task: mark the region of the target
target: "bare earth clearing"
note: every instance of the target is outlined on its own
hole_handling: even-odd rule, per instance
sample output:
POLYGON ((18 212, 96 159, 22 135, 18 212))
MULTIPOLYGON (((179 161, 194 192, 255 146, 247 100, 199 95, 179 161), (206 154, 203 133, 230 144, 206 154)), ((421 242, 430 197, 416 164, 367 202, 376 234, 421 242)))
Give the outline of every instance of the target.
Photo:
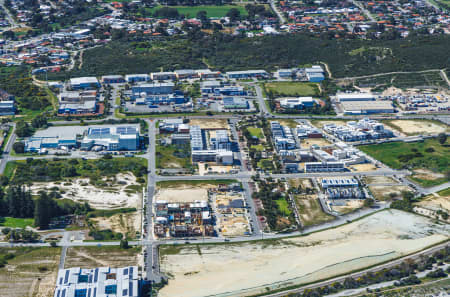
POLYGON ((140 231, 141 217, 138 212, 134 212, 130 213, 124 213, 116 214, 110 217, 104 217, 90 218, 90 221, 94 222, 96 229, 102 230, 111 229, 113 232, 125 234, 129 234, 129 236, 134 237, 137 231, 140 231))
POLYGON ((229 129, 229 127, 226 119, 215 119, 211 120, 199 119, 191 119, 189 123, 191 125, 196 125, 200 126, 201 129, 213 129, 211 130, 218 129, 229 129))
POLYGON ((139 253, 142 248, 136 247, 128 249, 122 249, 117 246, 103 246, 99 247, 95 246, 96 247, 71 247, 68 249, 65 264, 65 268, 76 267, 86 268, 112 266, 113 267, 120 267, 137 264, 139 260, 139 253))
POLYGON ((442 132, 446 132, 448 129, 444 124, 440 124, 433 122, 429 121, 411 120, 394 120, 387 123, 387 124, 391 123, 394 129, 400 130, 399 132, 403 133, 407 135, 424 134, 437 134, 442 132))
MULTIPOLYGON (((0 295, 3 297, 21 297, 25 296, 44 297, 53 296, 53 292, 56 281, 57 271, 61 250, 60 248, 38 248, 33 250, 8 261, 8 263, 4 268, 0 268, 0 295)), ((14 251, 15 249, 4 249, 8 251, 14 251)))
POLYGON ((382 200, 386 200, 390 199, 390 195, 391 193, 397 195, 395 196, 400 196, 402 191, 413 191, 410 187, 402 185, 394 186, 379 186, 375 185, 377 186, 369 186, 369 190, 370 190, 375 199, 382 200))
POLYGON ((198 201, 208 201, 208 193, 206 188, 193 188, 187 187, 183 189, 173 189, 169 188, 159 189, 155 196, 155 201, 166 201, 169 203, 186 202, 186 203, 198 201))
POLYGON ((135 176, 130 173, 126 174, 119 174, 115 177, 115 181, 111 181, 112 186, 102 187, 97 187, 89 183, 89 179, 80 178, 71 180, 70 182, 65 182, 57 183, 53 182, 45 183, 33 183, 31 189, 33 194, 37 194, 40 190, 49 190, 54 187, 57 187, 61 191, 62 197, 68 199, 79 202, 88 202, 93 208, 100 209, 110 209, 130 207, 138 207, 141 199, 140 194, 133 191, 127 190, 127 186, 138 186, 135 176))
POLYGON ((387 210, 341 227, 312 234, 308 236, 279 241, 205 246, 184 246, 177 248, 176 252, 164 254, 164 247, 161 247, 161 270, 170 277, 168 285, 161 289, 159 297, 180 296, 186 297, 217 296, 245 296, 265 292, 267 287, 274 289, 290 285, 299 284, 326 278, 372 265, 415 252, 431 245, 448 239, 450 234, 443 225, 436 225, 426 218, 412 214, 393 210, 387 210))
POLYGON ((330 142, 323 138, 310 138, 306 139, 302 139, 301 142, 301 148, 304 149, 309 149, 312 145, 316 145, 320 147, 330 145, 330 142))

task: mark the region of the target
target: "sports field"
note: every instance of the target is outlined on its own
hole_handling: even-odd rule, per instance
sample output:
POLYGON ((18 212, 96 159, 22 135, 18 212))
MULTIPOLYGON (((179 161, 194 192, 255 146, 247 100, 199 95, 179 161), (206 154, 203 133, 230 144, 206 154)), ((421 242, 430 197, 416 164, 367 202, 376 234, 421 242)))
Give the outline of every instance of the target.
MULTIPOLYGON (((214 6, 201 5, 197 6, 169 6, 172 8, 176 8, 180 14, 184 15, 188 18, 192 18, 196 17, 197 13, 200 11, 206 11, 208 17, 218 18, 225 17, 227 13, 230 9, 235 8, 239 10, 241 16, 246 16, 247 12, 243 6, 235 5, 228 5, 214 6)), ((150 10, 153 14, 157 10, 163 7, 159 5, 150 10)))

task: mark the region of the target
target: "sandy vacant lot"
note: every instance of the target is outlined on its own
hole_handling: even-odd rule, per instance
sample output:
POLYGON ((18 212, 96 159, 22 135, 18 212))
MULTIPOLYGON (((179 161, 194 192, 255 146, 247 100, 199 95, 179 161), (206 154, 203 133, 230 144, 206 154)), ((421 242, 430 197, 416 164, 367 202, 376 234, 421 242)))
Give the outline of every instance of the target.
POLYGON ((8 263, 5 267, 0 269, 0 296, 5 297, 22 297, 26 296, 41 297, 53 296, 54 287, 56 282, 58 264, 61 252, 61 248, 2 248, 0 252, 11 253, 16 254, 16 257, 8 261, 8 263))
POLYGON ((344 120, 324 120, 322 121, 314 121, 311 123, 315 126, 319 128, 323 128, 323 126, 329 124, 343 125, 348 121, 344 120))
POLYGON ((403 191, 413 191, 410 187, 402 185, 394 186, 380 186, 374 185, 376 186, 370 186, 368 187, 375 199, 382 200, 386 200, 390 199, 390 194, 392 193, 396 195, 396 196, 400 196, 403 191))
POLYGON ((95 226, 98 230, 102 230, 111 229, 112 231, 117 233, 128 234, 129 237, 133 238, 136 236, 136 232, 140 231, 141 225, 141 217, 140 212, 133 212, 131 213, 124 213, 116 214, 110 217, 102 217, 90 218, 90 221, 94 222, 95 226))
POLYGON ((377 170, 377 167, 371 163, 366 163, 362 164, 358 164, 348 166, 350 167, 352 171, 362 172, 367 171, 372 171, 377 170))
POLYGON ((228 130, 229 128, 228 124, 226 119, 191 119, 189 123, 189 125, 196 125, 200 126, 201 129, 224 129, 228 130))
POLYGON ((302 139, 301 142, 301 148, 304 149, 308 149, 313 145, 318 145, 319 147, 326 146, 330 145, 330 142, 323 138, 309 138, 307 139, 302 139))
POLYGON ((170 203, 183 202, 190 203, 188 202, 203 201, 208 201, 208 192, 206 188, 195 188, 187 187, 183 189, 173 189, 169 188, 159 189, 155 197, 155 201, 166 201, 170 203))
POLYGON ((217 296, 246 296, 263 292, 269 287, 271 289, 318 280, 365 267, 417 251, 425 247, 449 238, 449 232, 443 230, 443 226, 434 224, 426 218, 405 212, 391 210, 378 213, 342 227, 288 240, 258 243, 249 243, 203 246, 185 246, 175 249, 171 246, 171 253, 162 257, 161 269, 170 277, 169 282, 160 292, 159 297, 180 296, 186 297, 217 296))
POLYGON ((57 183, 53 182, 47 183, 33 183, 31 189, 33 194, 37 194, 40 190, 48 190, 55 187, 59 188, 63 198, 79 202, 88 202, 91 207, 98 209, 109 209, 131 207, 138 207, 141 199, 140 194, 126 189, 127 187, 132 185, 135 186, 140 185, 138 184, 134 175, 130 173, 126 174, 119 174, 116 176, 114 181, 111 181, 111 186, 99 188, 89 183, 89 179, 85 179, 81 178, 72 180, 68 182, 57 183))
POLYGON ((392 124, 394 128, 400 130, 399 132, 409 135, 422 134, 437 134, 443 132, 445 132, 449 129, 445 125, 435 122, 430 121, 410 120, 394 120, 387 123, 387 125, 392 124))
POLYGON ((65 268, 77 267, 86 268, 111 266, 109 267, 121 267, 131 265, 139 265, 139 254, 141 251, 141 247, 135 247, 127 249, 122 249, 117 246, 103 246, 99 247, 95 246, 89 247, 71 247, 68 249, 65 263, 65 268))
POLYGON ((414 177, 421 179, 428 180, 434 180, 438 179, 446 177, 445 176, 445 175, 441 173, 436 173, 426 169, 417 169, 415 170, 414 171, 414 177))
POLYGON ((364 204, 364 200, 349 199, 349 200, 344 201, 347 203, 344 205, 340 206, 336 205, 332 206, 333 210, 336 211, 341 214, 346 214, 354 211, 360 208, 362 208, 364 204))
POLYGON ((385 176, 368 176, 364 178, 366 184, 382 184, 393 183, 397 183, 393 178, 385 176))
POLYGON ((427 196, 421 201, 416 205, 418 205, 428 209, 437 210, 442 209, 446 211, 450 211, 450 195, 441 195, 437 193, 435 193, 427 196))

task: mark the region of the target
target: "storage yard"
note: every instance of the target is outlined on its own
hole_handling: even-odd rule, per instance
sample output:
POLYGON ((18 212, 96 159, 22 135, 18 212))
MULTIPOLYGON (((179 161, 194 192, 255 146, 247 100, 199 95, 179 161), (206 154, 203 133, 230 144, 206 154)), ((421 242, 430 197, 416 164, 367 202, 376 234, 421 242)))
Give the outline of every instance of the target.
POLYGON ((258 294, 265 292, 266 288, 275 289, 287 286, 315 281, 362 268, 412 253, 434 244, 448 239, 450 234, 443 225, 436 225, 426 218, 412 214, 394 210, 389 210, 378 213, 341 227, 287 240, 250 243, 230 244, 223 246, 214 245, 200 246, 179 246, 174 251, 172 246, 160 247, 161 269, 165 274, 170 276, 168 285, 161 289, 158 296, 165 297, 174 296, 197 297, 221 294, 225 296, 258 294))

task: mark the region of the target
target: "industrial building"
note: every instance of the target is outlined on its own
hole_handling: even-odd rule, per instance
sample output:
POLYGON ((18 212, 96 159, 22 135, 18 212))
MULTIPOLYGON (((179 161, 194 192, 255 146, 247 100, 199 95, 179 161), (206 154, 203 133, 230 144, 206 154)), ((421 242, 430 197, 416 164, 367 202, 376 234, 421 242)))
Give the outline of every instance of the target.
POLYGON ((101 147, 109 151, 125 150, 129 150, 134 151, 139 149, 140 143, 140 139, 139 132, 135 126, 113 126, 115 127, 95 128, 89 128, 86 134, 81 142, 81 149, 86 150, 91 150, 95 146, 101 147))
POLYGON ((176 78, 176 74, 173 72, 155 72, 150 74, 151 79, 155 81, 173 80, 177 79, 176 78))
POLYGON ((321 181, 321 185, 323 189, 326 189, 332 187, 358 187, 359 185, 358 181, 354 178, 323 178, 321 181))
POLYGON ((214 88, 214 94, 217 96, 246 96, 247 94, 247 92, 243 87, 239 86, 223 86, 225 87, 214 88))
POLYGON ((195 70, 198 76, 202 79, 213 79, 221 77, 222 75, 220 71, 212 71, 209 69, 202 69, 198 70, 195 70))
POLYGON ((273 122, 270 122, 271 127, 272 135, 276 149, 279 152, 287 150, 292 150, 296 148, 296 142, 292 132, 290 128, 289 127, 280 125, 280 123, 276 121, 271 121, 273 122))
POLYGON ((296 126, 297 137, 300 138, 322 138, 323 136, 323 134, 321 130, 315 127, 310 126, 310 125, 301 124, 296 126))
POLYGON ((306 162, 304 168, 305 168, 305 172, 341 172, 346 170, 343 162, 306 162))
POLYGON ((324 72, 321 66, 317 65, 315 65, 309 68, 305 68, 304 70, 306 74, 308 81, 313 82, 320 82, 324 80, 325 79, 324 72))
POLYGON ((131 83, 146 82, 150 81, 150 76, 147 74, 129 74, 125 76, 125 80, 127 83, 131 83))
POLYGON ((388 101, 342 101, 341 106, 344 114, 364 114, 387 113, 394 113, 395 111, 394 106, 393 108, 392 102, 388 101))
POLYGON ((142 97, 142 94, 149 95, 169 94, 173 93, 173 92, 175 85, 174 83, 169 82, 167 83, 147 83, 139 84, 135 86, 132 87, 132 93, 134 97, 142 97))
POLYGON ((182 69, 180 70, 175 70, 175 74, 177 79, 179 80, 188 79, 198 78, 199 77, 198 73, 194 70, 190 69, 182 69))
POLYGON ((312 107, 317 103, 316 100, 311 97, 299 97, 297 98, 281 98, 279 99, 280 105, 282 108, 289 109, 302 109, 312 107))
POLYGON ((324 131, 335 136, 339 139, 346 142, 363 141, 371 139, 376 139, 389 138, 395 136, 391 130, 385 129, 384 125, 376 120, 372 120, 368 118, 365 118, 358 121, 350 121, 345 124, 346 125, 327 124, 323 127, 324 131))
POLYGON ((169 119, 161 120, 159 124, 159 128, 160 132, 167 132, 172 133, 177 131, 180 125, 183 125, 183 119, 173 118, 174 119, 169 119))
POLYGON ((269 74, 264 70, 247 70, 245 71, 236 71, 226 72, 226 76, 230 79, 240 79, 259 78, 265 78, 269 77, 269 74))
POLYGON ((15 103, 16 102, 12 100, 9 100, 5 101, 0 101, 0 114, 1 116, 10 115, 14 115, 16 111, 15 103))
POLYGON ((294 74, 294 70, 292 69, 278 69, 274 74, 274 76, 281 79, 285 79, 292 78, 294 74))
POLYGON ((231 143, 228 134, 226 130, 214 130, 206 132, 202 131, 199 126, 195 125, 190 127, 190 141, 192 153, 192 163, 203 162, 215 162, 220 164, 229 165, 233 164, 234 156, 231 150, 231 143))
POLYGON ((77 267, 65 269, 60 269, 58 273, 54 297, 113 297, 140 297, 140 292, 141 282, 138 275, 138 266, 129 266, 120 268, 103 267, 90 269, 84 269, 77 267))
POLYGON ((83 91, 71 91, 61 92, 58 97, 59 97, 59 103, 58 114, 90 114, 97 113, 98 109, 97 102, 97 90, 85 90, 83 91))
POLYGON ((54 137, 32 137, 25 141, 25 146, 24 151, 30 153, 45 153, 49 149, 59 149, 77 147, 77 141, 75 137, 71 138, 70 137, 66 138, 54 137))
POLYGON ((249 103, 245 98, 239 97, 224 97, 222 100, 224 109, 249 109, 249 103))
POLYGON ((221 86, 221 82, 219 81, 206 81, 201 83, 200 88, 202 94, 212 94, 216 88, 220 88, 221 86))
POLYGON ((102 76, 101 80, 103 84, 111 84, 124 83, 125 81, 124 77, 121 75, 108 75, 106 76, 102 76))
POLYGON ((71 78, 69 82, 70 87, 74 90, 78 90, 85 89, 85 90, 92 89, 96 89, 101 87, 100 83, 96 77, 80 77, 78 78, 71 78))
POLYGON ((375 96, 369 93, 339 93, 335 95, 338 102, 355 101, 375 101, 375 96))

